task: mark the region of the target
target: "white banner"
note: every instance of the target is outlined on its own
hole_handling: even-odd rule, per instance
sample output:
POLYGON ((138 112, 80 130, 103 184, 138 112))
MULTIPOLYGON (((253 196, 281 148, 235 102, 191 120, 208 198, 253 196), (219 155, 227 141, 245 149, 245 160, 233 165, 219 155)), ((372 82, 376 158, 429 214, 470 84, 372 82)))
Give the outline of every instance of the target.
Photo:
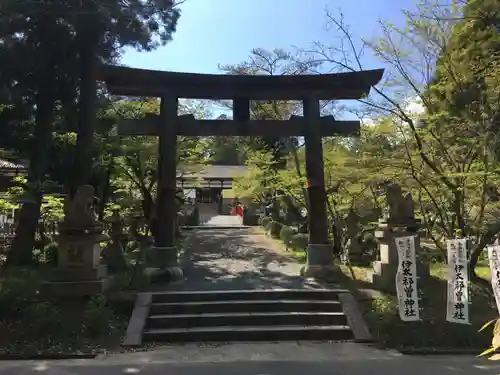
POLYGON ((396 289, 398 300, 400 318, 404 321, 416 321, 420 320, 417 281, 416 252, 415 249, 415 236, 409 236, 407 237, 399 237, 395 238, 396 246, 398 251, 399 261, 398 268, 395 279, 396 283, 396 289))
POLYGON ((465 324, 469 324, 469 297, 468 289, 469 287, 466 239, 452 239, 447 241, 448 278, 447 293, 447 307, 446 320, 450 322, 465 324))
POLYGON ((498 312, 500 313, 500 245, 495 245, 491 246, 488 246, 488 255, 491 272, 491 281, 492 287, 497 305, 498 312))

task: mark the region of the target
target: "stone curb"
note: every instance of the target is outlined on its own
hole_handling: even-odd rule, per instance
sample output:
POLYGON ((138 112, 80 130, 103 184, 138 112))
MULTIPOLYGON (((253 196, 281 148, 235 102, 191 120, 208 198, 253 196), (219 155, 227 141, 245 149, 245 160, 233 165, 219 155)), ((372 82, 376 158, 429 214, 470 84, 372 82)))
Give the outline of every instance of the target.
POLYGON ((476 356, 486 349, 484 348, 479 349, 465 348, 401 348, 397 349, 401 354, 406 355, 474 355, 476 356))
POLYGON ((342 309, 346 317, 348 324, 352 331, 354 336, 354 341, 358 343, 371 343, 374 341, 372 336, 360 310, 357 302, 354 296, 349 292, 345 293, 339 293, 338 298, 342 306, 342 309))
POLYGON ((126 332, 121 345, 123 347, 138 347, 142 345, 142 339, 144 330, 147 320, 149 316, 150 307, 152 302, 152 293, 138 293, 136 301, 129 322, 126 332))
POLYGON ((233 229, 237 230, 246 229, 252 228, 252 226, 183 226, 185 227, 181 227, 181 230, 189 231, 190 230, 224 230, 233 229))
POLYGON ((54 353, 27 354, 18 354, 0 353, 0 361, 9 361, 32 360, 56 360, 79 359, 95 359, 100 353, 93 354, 87 353, 89 354, 66 353, 62 353, 58 354, 54 353))

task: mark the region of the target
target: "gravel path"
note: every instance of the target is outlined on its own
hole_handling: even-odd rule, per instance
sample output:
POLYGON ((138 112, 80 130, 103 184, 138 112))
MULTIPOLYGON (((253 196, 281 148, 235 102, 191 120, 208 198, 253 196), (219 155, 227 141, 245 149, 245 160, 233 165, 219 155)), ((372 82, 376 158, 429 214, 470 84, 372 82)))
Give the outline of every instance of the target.
POLYGON ((186 280, 180 283, 171 284, 168 289, 197 290, 252 289, 301 288, 322 288, 314 280, 298 276, 302 265, 296 261, 285 256, 278 250, 272 248, 272 242, 252 228, 214 229, 193 231, 187 240, 184 255, 181 261, 186 280))

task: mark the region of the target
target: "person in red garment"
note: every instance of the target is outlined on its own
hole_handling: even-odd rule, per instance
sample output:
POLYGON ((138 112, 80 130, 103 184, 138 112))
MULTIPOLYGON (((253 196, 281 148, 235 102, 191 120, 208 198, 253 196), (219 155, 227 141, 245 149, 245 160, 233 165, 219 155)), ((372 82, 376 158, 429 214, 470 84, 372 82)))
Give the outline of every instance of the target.
POLYGON ((242 206, 237 198, 236 197, 233 201, 233 215, 238 216, 240 217, 242 222, 243 222, 243 206, 242 206))

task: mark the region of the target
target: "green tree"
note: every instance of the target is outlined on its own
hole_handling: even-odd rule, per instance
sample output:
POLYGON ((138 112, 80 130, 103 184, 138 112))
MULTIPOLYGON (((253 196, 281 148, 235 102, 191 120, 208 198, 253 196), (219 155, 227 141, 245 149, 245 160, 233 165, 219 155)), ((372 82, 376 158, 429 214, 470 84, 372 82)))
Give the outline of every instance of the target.
MULTIPOLYGON (((139 119, 149 114, 159 114, 160 104, 158 99, 142 101, 122 101, 108 107, 105 115, 112 123, 111 137, 107 139, 118 145, 118 151, 113 159, 114 166, 111 177, 111 188, 113 192, 115 203, 120 204, 121 208, 133 214, 143 216, 151 221, 150 227, 154 230, 152 223, 155 215, 155 198, 157 183, 158 152, 158 137, 150 136, 134 136, 120 137, 115 135, 118 121, 125 118, 132 119, 139 119)), ((205 160, 204 156, 208 141, 200 137, 189 137, 179 136, 177 146, 177 171, 181 174, 198 169, 205 160)), ((179 114, 193 113, 196 118, 204 118, 210 116, 210 110, 201 102, 185 101, 180 103, 179 114)))
MULTIPOLYGON (((494 103, 498 103, 498 91, 492 90, 493 95, 489 95, 484 83, 494 81, 498 58, 494 48, 495 42, 494 20, 498 18, 494 2, 466 2, 456 6, 443 6, 432 0, 428 0, 419 5, 416 12, 403 11, 407 23, 401 27, 380 20, 380 36, 372 40, 355 41, 342 15, 336 16, 327 11, 327 21, 340 43, 328 46, 317 42, 313 48, 301 50, 321 64, 320 71, 355 71, 364 69, 363 56, 370 52, 379 59, 386 69, 383 81, 374 88, 371 96, 359 101, 358 105, 344 108, 364 117, 368 114, 372 119, 380 116, 391 121, 398 130, 397 135, 389 139, 391 143, 400 145, 398 157, 406 159, 402 165, 410 178, 400 179, 404 188, 412 192, 419 202, 419 210, 436 245, 443 249, 443 241, 458 234, 476 238, 473 254, 479 254, 500 228, 490 224, 497 213, 497 204, 490 196, 491 187, 497 184, 496 170, 497 166, 491 151, 497 143, 491 133, 491 124, 496 123, 494 103), (461 66, 465 54, 471 55, 471 69, 461 66), (463 72, 464 78, 456 81, 455 72, 463 72), (461 34, 475 30, 479 33, 474 36, 461 34), (421 107, 420 113, 411 110, 417 105, 421 107), (471 90, 462 91, 461 86, 471 90), (490 58, 483 59, 488 53, 490 58), (475 72, 479 73, 476 81, 475 72)), ((476 266, 472 257, 470 266, 476 266)), ((499 88, 495 83, 489 87, 499 88)))
MULTIPOLYGON (((487 219, 491 214, 498 215, 498 208, 495 203, 497 179, 496 166, 500 155, 498 151, 499 142, 500 106, 500 9, 498 2, 489 0, 473 0, 466 3, 461 9, 463 16, 453 28, 445 48, 438 59, 434 79, 424 97, 430 105, 427 118, 429 130, 440 134, 444 142, 452 147, 448 147, 449 154, 470 155, 471 170, 480 175, 475 179, 482 188, 472 190, 479 195, 473 204, 472 212, 488 224, 476 226, 475 231, 480 231, 482 235, 471 256, 471 268, 474 269, 482 249, 494 238, 500 229, 497 219, 487 219)), ((458 222, 459 228, 466 236, 470 234, 464 218, 458 222)), ((462 174, 455 177, 456 182, 468 177, 462 174)), ((461 195, 464 189, 456 191, 455 196, 461 195)), ((462 184, 466 190, 471 184, 462 184)), ((462 213, 457 218, 468 215, 462 213)), ((463 206, 462 211, 468 209, 463 206)))
POLYGON ((80 95, 79 127, 77 143, 77 165, 82 167, 82 177, 88 182, 92 159, 93 113, 89 109, 94 105, 95 87, 94 74, 98 61, 109 61, 118 58, 121 46, 131 45, 141 50, 150 50, 170 40, 180 14, 173 1, 167 0, 129 1, 125 3, 117 0, 97 1, 70 1, 54 0, 46 2, 32 2, 9 0, 0 5, 3 16, 0 22, 0 36, 3 42, 0 47, 0 58, 2 62, 2 72, 0 79, 3 94, 16 109, 8 111, 11 118, 8 124, 14 126, 19 118, 26 120, 33 119, 33 147, 29 147, 30 155, 29 189, 31 198, 22 207, 15 240, 8 261, 9 265, 30 263, 35 231, 41 206, 40 187, 47 172, 49 150, 52 142, 53 124, 57 112, 70 108, 75 109, 75 101, 80 95))
MULTIPOLYGON (((282 49, 269 50, 258 48, 251 51, 250 56, 247 61, 233 65, 223 65, 218 67, 227 74, 263 75, 298 75, 303 74, 317 65, 315 62, 307 60, 296 61, 293 54, 282 49)), ((297 155, 297 151, 300 143, 298 137, 281 137, 277 136, 269 137, 255 136, 257 137, 243 137, 239 142, 239 149, 246 153, 247 164, 251 165, 254 158, 260 159, 262 155, 271 153, 273 160, 272 164, 264 163, 273 175, 278 175, 278 170, 286 170, 290 155, 294 156, 291 160, 295 163, 296 177, 300 180, 303 175, 297 155)), ((301 114, 301 103, 285 101, 273 100, 271 101, 250 101, 250 115, 252 119, 261 120, 288 120, 291 115, 301 114)), ((274 207, 272 211, 275 220, 278 220, 280 201, 272 198, 279 192, 278 185, 268 185, 265 191, 267 195, 265 200, 272 203, 274 207)), ((300 207, 285 194, 281 201, 297 220, 304 220, 300 211, 300 207)), ((302 191, 302 201, 307 202, 305 187, 302 191)), ((227 107, 231 108, 231 103, 224 103, 227 107)))

